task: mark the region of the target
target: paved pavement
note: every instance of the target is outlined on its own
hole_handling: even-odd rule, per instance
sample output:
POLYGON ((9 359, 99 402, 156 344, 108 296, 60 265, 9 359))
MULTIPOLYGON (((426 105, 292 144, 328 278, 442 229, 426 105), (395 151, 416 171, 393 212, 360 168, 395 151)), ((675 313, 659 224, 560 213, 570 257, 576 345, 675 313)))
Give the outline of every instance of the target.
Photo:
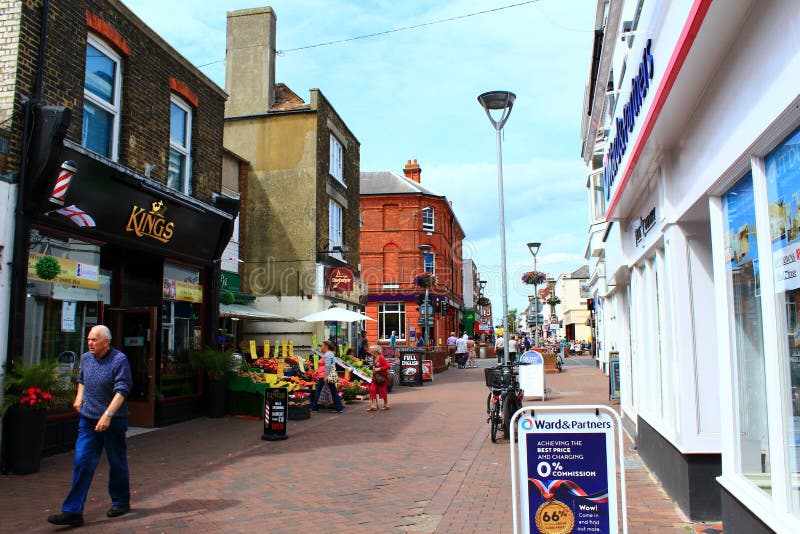
MULTIPOLYGON (((129 437, 129 459, 132 475, 132 513, 108 520, 107 463, 101 461, 86 504, 84 530, 95 532, 179 532, 197 528, 205 532, 397 532, 512 532, 508 441, 491 444, 485 417, 486 392, 482 369, 449 369, 421 388, 396 388, 390 396, 391 410, 367 413, 367 402, 348 404, 343 414, 321 411, 305 421, 290 422, 287 441, 262 442, 260 420, 236 418, 212 419, 202 418, 129 437)), ((47 514, 58 513, 71 478, 71 452, 43 459, 40 473, 24 476, 0 476, 0 532, 47 532, 59 530, 46 522, 47 514)), ((629 532, 685 532, 692 529, 650 475, 628 442, 626 456, 629 532)), ((607 380, 588 358, 569 358, 563 373, 546 376, 551 393, 545 404, 607 403, 607 380)))

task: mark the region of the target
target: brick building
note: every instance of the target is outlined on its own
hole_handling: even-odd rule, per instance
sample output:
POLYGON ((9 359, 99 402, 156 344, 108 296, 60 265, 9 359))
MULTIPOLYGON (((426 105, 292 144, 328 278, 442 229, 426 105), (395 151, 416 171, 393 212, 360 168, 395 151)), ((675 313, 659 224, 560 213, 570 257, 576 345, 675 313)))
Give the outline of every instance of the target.
MULTIPOLYGON (((276 15, 269 7, 232 11, 228 15, 226 74, 226 89, 231 95, 226 107, 225 146, 249 160, 252 168, 242 188, 241 248, 243 263, 242 288, 257 297, 253 305, 263 312, 292 317, 300 317, 336 306, 361 312, 366 292, 359 278, 359 187, 360 143, 319 89, 310 90, 310 101, 306 102, 285 85, 275 83, 276 15)), ((345 323, 315 323, 272 321, 248 321, 243 326, 243 336, 260 346, 263 339, 292 340, 295 347, 308 347, 314 334, 320 341, 327 338, 356 345, 357 325, 345 323)))
POLYGON ((3 191, 2 280, 0 287, 0 310, 10 310, 2 327, 16 333, 0 351, 7 367, 56 359, 64 381, 72 386, 50 413, 46 452, 72 447, 78 423, 71 406, 78 358, 86 349, 86 334, 94 324, 106 324, 112 329, 113 343, 129 356, 135 382, 128 398, 131 425, 154 426, 197 416, 204 409, 201 378, 188 364, 188 353, 213 343, 218 313, 219 257, 230 237, 239 201, 221 195, 223 117, 226 94, 117 0, 50 1, 3 2, 0 54, 5 81, 0 88, 0 102, 3 191))
POLYGON ((429 325, 430 337, 434 344, 447 338, 450 332, 463 329, 463 292, 462 243, 464 233, 447 198, 432 192, 421 185, 421 169, 416 160, 408 161, 404 168, 405 177, 391 171, 361 172, 361 210, 362 214, 361 241, 362 276, 368 286, 367 315, 379 320, 366 324, 369 339, 387 343, 392 330, 396 331, 401 344, 413 344, 423 330, 420 302, 425 290, 414 283, 415 276, 428 272, 434 275, 434 283, 429 289, 429 296, 433 304, 433 325, 429 325))

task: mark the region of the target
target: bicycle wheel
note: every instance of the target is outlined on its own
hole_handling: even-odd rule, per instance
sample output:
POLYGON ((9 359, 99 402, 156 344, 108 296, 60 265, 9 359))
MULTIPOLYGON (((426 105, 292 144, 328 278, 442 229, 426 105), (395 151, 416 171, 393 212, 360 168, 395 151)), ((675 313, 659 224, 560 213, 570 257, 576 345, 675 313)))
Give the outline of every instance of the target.
POLYGON ((499 402, 493 404, 492 409, 490 415, 491 431, 490 435, 492 443, 497 443, 497 432, 501 422, 500 406, 499 402))
POLYGON ((487 397, 486 408, 487 417, 491 416, 492 400, 492 394, 491 389, 487 397))
POLYGON ((510 428, 511 418, 518 408, 515 394, 512 392, 505 395, 503 400, 502 415, 502 422, 504 435, 508 440, 510 437, 510 428))

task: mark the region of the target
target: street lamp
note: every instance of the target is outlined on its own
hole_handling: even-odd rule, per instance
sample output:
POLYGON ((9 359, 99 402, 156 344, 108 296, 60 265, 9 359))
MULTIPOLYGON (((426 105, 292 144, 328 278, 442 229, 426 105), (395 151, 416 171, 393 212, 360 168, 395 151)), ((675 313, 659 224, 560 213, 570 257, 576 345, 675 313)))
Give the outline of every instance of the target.
MULTIPOLYGON (((426 345, 430 345, 429 336, 429 288, 427 284, 425 286, 425 290, 423 306, 424 334, 424 338, 426 345)), ((423 266, 423 272, 425 272, 425 254, 433 247, 430 245, 424 244, 418 246, 418 248, 422 254, 423 266)))
MULTIPOLYGON (((534 326, 535 330, 534 341, 535 346, 539 347, 539 342, 538 317, 539 313, 538 308, 538 301, 539 297, 538 293, 537 284, 534 284, 534 297, 535 305, 534 326)), ((541 242, 531 242, 526 244, 534 259, 534 271, 537 271, 537 255, 541 245, 541 242)))
MULTIPOLYGON (((503 177, 502 168, 501 130, 509 117, 516 97, 514 93, 507 91, 490 91, 477 96, 478 101, 485 111, 491 123, 496 131, 498 186, 499 216, 500 225, 501 267, 502 315, 503 334, 505 339, 509 337, 507 326, 508 303, 507 298, 507 284, 505 238, 504 207, 503 177), (495 121, 490 112, 494 110, 501 110, 501 117, 495 121)), ((503 363, 508 363, 508 348, 503 353, 503 363)), ((504 338, 504 347, 506 342, 504 338)))

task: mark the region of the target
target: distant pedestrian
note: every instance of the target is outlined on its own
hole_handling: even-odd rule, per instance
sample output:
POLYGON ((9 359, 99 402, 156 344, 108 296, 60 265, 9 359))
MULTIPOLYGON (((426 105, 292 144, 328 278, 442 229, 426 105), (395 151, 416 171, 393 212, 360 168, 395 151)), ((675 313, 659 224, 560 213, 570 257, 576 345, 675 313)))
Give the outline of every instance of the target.
POLYGON ((465 368, 467 358, 466 333, 462 338, 457 338, 455 348, 455 356, 457 365, 459 369, 465 368))
POLYGON ((503 363, 504 355, 504 340, 502 334, 497 334, 495 340, 495 349, 498 363, 503 363))
POLYGON ((397 340, 396 331, 392 330, 391 333, 389 340, 389 344, 390 348, 394 349, 396 348, 397 340))
POLYGON ((336 413, 342 413, 344 408, 335 384, 327 382, 327 376, 331 369, 335 367, 334 345, 332 341, 327 340, 322 343, 323 356, 319 361, 316 377, 317 381, 315 393, 310 408, 313 411, 319 411, 318 402, 323 388, 328 387, 331 394, 336 413))
POLYGON ((512 362, 516 361, 517 352, 518 348, 517 337, 516 335, 511 335, 508 344, 508 362, 512 362))
POLYGON ((366 331, 362 331, 362 335, 359 344, 359 352, 358 357, 363 360, 367 360, 370 355, 370 350, 369 343, 366 331))
POLYGON ((468 339, 467 344, 467 353, 468 357, 467 366, 469 368, 477 368, 476 361, 476 342, 472 339, 468 339))
POLYGON ((383 355, 380 347, 374 346, 371 351, 374 364, 372 381, 369 386, 369 395, 371 404, 368 411, 377 411, 377 400, 379 396, 383 400, 383 405, 382 410, 389 410, 390 408, 388 401, 388 390, 389 370, 391 366, 387 360, 383 355))
POLYGON ((426 345, 425 339, 421 336, 420 336, 416 344, 417 347, 425 347, 426 345))
POLYGON ((112 504, 106 515, 111 519, 130 512, 130 497, 129 472, 126 449, 126 435, 129 412, 126 399, 132 387, 132 375, 127 355, 110 346, 111 332, 105 325, 96 325, 90 331, 87 338, 88 351, 82 355, 76 396, 72 407, 79 413, 78 437, 76 442, 72 486, 62 506, 62 513, 48 516, 48 522, 56 525, 79 526, 83 524, 83 509, 90 485, 104 447, 109 462, 108 489, 112 504))

